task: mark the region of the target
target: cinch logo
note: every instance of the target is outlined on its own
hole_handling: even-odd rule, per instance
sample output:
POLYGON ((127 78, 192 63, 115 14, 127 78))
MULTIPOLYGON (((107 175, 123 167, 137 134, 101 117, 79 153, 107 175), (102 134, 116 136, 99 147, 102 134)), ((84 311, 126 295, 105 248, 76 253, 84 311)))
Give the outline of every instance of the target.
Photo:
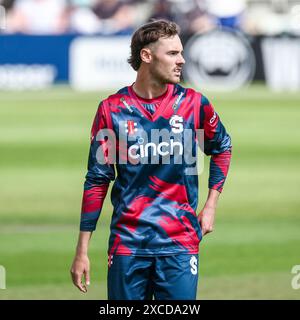
POLYGON ((197 274, 197 258, 194 256, 192 256, 190 260, 190 263, 191 269, 190 269, 192 274, 195 275, 197 274))
MULTIPOLYGON (((133 145, 128 148, 128 153, 129 157, 133 159, 137 159, 146 157, 151 156, 155 156, 159 155, 161 156, 174 155, 174 151, 177 146, 179 152, 178 153, 179 155, 183 155, 183 146, 181 142, 175 141, 173 140, 175 139, 170 139, 170 143, 165 141, 158 144, 151 142, 145 144, 141 144, 139 145, 135 144, 133 145)), ((143 139, 139 139, 139 142, 144 143, 143 139)))
POLYGON ((134 135, 125 134, 124 125, 124 121, 119 121, 119 136, 117 137, 114 130, 105 128, 98 131, 97 135, 93 138, 100 142, 96 152, 97 162, 102 165, 113 164, 128 164, 132 165, 145 164, 176 164, 185 165, 185 175, 198 175, 203 172, 204 162, 204 155, 202 151, 204 148, 204 129, 199 129, 195 130, 191 129, 183 129, 183 133, 177 134, 170 132, 170 128, 156 129, 151 129, 144 132, 142 125, 134 135))

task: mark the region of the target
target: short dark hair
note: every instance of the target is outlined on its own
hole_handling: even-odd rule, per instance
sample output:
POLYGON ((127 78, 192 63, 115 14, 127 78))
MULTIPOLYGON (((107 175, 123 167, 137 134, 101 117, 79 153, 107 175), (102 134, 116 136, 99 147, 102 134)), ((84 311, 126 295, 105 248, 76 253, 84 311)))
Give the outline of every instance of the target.
POLYGON ((140 55, 140 51, 146 46, 151 43, 155 42, 160 38, 168 38, 176 35, 180 33, 180 28, 176 23, 166 20, 159 19, 161 20, 153 20, 143 25, 138 29, 134 33, 131 40, 131 55, 128 60, 128 62, 134 70, 138 70, 140 66, 142 61, 140 55))

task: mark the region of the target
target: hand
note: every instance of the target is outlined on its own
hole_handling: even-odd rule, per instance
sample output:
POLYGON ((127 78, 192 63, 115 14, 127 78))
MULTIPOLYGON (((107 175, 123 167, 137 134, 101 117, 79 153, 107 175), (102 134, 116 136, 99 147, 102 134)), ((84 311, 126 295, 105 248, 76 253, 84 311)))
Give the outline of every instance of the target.
POLYGON ((213 231, 214 225, 215 211, 217 210, 213 207, 204 207, 200 213, 198 217, 199 222, 202 230, 202 236, 203 236, 213 231))
POLYGON ((89 275, 90 264, 89 259, 87 255, 76 255, 73 262, 70 272, 71 272, 72 280, 75 286, 81 291, 85 293, 87 292, 87 286, 90 285, 90 273, 89 275), (84 275, 84 283, 82 283, 82 278, 84 275))

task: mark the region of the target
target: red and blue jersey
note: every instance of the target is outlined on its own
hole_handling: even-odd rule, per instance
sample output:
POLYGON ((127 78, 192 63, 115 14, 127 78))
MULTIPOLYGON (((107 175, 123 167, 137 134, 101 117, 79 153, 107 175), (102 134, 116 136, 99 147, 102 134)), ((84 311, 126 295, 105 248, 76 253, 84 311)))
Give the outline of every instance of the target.
POLYGON ((183 139, 191 138, 187 144, 192 155, 197 149, 197 130, 202 128, 204 135, 204 153, 211 156, 209 182, 209 188, 221 192, 228 172, 231 156, 231 140, 213 107, 206 97, 192 89, 169 83, 166 93, 162 96, 153 100, 142 99, 136 95, 131 86, 123 88, 100 103, 91 129, 91 141, 88 164, 88 170, 84 186, 80 231, 91 231, 95 229, 110 182, 114 181, 111 193, 111 200, 114 207, 110 226, 109 255, 165 255, 181 253, 196 254, 202 237, 200 225, 196 214, 198 199, 198 176, 194 174, 187 174, 188 170, 194 168, 195 164, 187 160, 183 139), (163 132, 164 134, 157 136, 152 133, 163 132), (191 133, 183 137, 183 132, 191 133))

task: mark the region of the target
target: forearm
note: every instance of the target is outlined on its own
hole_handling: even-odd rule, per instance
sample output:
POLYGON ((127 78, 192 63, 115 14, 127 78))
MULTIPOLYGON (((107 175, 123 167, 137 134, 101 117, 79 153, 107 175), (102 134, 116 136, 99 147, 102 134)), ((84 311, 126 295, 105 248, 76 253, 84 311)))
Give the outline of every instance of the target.
POLYGON ((90 283, 90 264, 88 256, 88 248, 90 239, 93 233, 89 231, 81 231, 79 235, 76 252, 71 268, 70 273, 71 271, 72 280, 75 286, 81 291, 85 293, 87 292, 87 287, 90 283), (83 276, 85 280, 83 283, 83 276))
POLYGON ((208 194, 208 196, 206 202, 204 206, 205 208, 209 208, 216 209, 218 201, 220 194, 220 192, 214 189, 209 189, 208 194))
POLYGON ((213 231, 217 204, 220 193, 216 190, 212 189, 209 189, 208 196, 205 204, 198 217, 202 232, 202 236, 213 231))
POLYGON ((77 245, 76 250, 76 255, 87 255, 88 251, 89 242, 92 235, 92 232, 90 231, 80 231, 77 245))

